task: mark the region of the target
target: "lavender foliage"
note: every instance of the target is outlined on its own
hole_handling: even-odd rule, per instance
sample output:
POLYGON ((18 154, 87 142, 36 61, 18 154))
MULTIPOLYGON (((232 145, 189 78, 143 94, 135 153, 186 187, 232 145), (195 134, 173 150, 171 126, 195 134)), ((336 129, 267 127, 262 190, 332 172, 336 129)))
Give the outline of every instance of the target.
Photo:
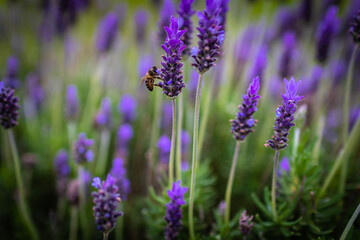
POLYGON ((5 88, 2 86, 0 86, 0 124, 3 128, 7 129, 15 127, 18 123, 19 114, 18 111, 20 109, 19 102, 18 104, 19 100, 14 94, 14 90, 10 88, 5 88))
POLYGON ((112 175, 116 180, 116 184, 118 188, 120 196, 123 201, 126 201, 127 197, 130 192, 130 182, 126 175, 128 173, 127 172, 124 166, 124 162, 122 158, 115 158, 113 161, 113 165, 111 170, 110 171, 110 175, 112 175))
POLYGON ((196 12, 192 9, 192 5, 194 0, 181 0, 179 7, 178 13, 179 15, 179 25, 180 29, 185 30, 187 30, 181 38, 182 43, 183 42, 186 47, 183 52, 183 56, 189 56, 191 51, 190 48, 192 37, 193 30, 191 17, 196 12))
POLYGON ((107 52, 111 49, 115 42, 118 29, 119 25, 119 19, 118 15, 114 12, 109 12, 100 22, 98 28, 96 40, 96 47, 99 53, 103 53, 107 52))
POLYGON ((78 164, 83 164, 87 162, 91 162, 93 159, 93 152, 90 148, 93 144, 94 143, 92 139, 87 139, 86 134, 84 133, 80 133, 78 137, 78 139, 74 144, 73 151, 75 162, 78 164))

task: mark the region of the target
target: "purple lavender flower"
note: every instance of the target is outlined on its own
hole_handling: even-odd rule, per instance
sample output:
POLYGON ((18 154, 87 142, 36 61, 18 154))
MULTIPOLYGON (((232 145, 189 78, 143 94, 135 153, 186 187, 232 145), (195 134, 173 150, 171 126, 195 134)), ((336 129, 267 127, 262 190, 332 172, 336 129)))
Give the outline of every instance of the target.
POLYGON ((267 57, 268 47, 264 44, 262 44, 259 49, 250 72, 248 76, 248 79, 251 79, 257 76, 261 79, 263 79, 264 72, 267 65, 267 57))
POLYGON ((172 123, 172 104, 169 102, 165 102, 163 105, 162 111, 161 128, 164 131, 169 130, 172 123))
POLYGON ((239 221, 239 229, 242 235, 247 236, 251 233, 251 231, 254 225, 253 221, 252 223, 253 216, 251 216, 247 215, 247 211, 245 210, 244 210, 241 215, 239 221))
POLYGON ((225 215, 226 207, 226 201, 222 200, 219 204, 218 207, 218 211, 220 216, 224 216, 225 215))
POLYGON ((79 111, 79 104, 77 87, 74 85, 69 85, 67 89, 66 98, 66 107, 65 111, 66 113, 66 117, 70 120, 74 120, 78 117, 79 111))
POLYGON ((124 124, 125 123, 130 123, 134 121, 136 117, 136 110, 137 104, 135 99, 129 94, 124 94, 120 101, 119 105, 118 106, 119 111, 122 115, 124 124))
POLYGON ((40 82, 39 77, 37 74, 33 73, 30 74, 29 73, 26 79, 27 86, 30 98, 31 101, 37 111, 39 111, 44 100, 45 96, 44 90, 41 85, 40 82))
POLYGON ((116 180, 116 184, 118 188, 120 195, 121 199, 126 202, 127 196, 130 192, 130 182, 126 175, 126 170, 124 166, 124 162, 122 158, 115 158, 113 161, 113 165, 111 171, 110 169, 110 173, 116 180))
POLYGON ((354 126, 360 115, 360 107, 353 107, 350 112, 349 121, 349 133, 351 130, 354 126))
POLYGON ((310 78, 303 81, 303 83, 302 87, 299 92, 302 95, 311 94, 315 92, 320 82, 321 78, 323 74, 323 69, 321 66, 317 65, 315 65, 312 70, 310 78))
POLYGON ((114 12, 110 12, 100 21, 97 32, 96 45, 97 50, 101 53, 104 53, 110 50, 114 43, 116 38, 117 32, 119 25, 119 19, 118 15, 114 12))
POLYGON ((62 150, 59 150, 54 160, 54 166, 55 172, 58 178, 65 178, 69 176, 70 172, 69 159, 67 152, 65 150, 61 149, 62 150))
POLYGON ((4 86, 13 89, 17 89, 20 85, 20 81, 18 78, 19 66, 19 62, 17 57, 15 56, 10 56, 7 60, 7 67, 5 76, 3 80, 4 82, 4 86))
POLYGON ((181 153, 182 151, 181 167, 182 171, 187 171, 189 168, 189 162, 187 158, 187 155, 191 141, 191 138, 188 132, 184 130, 182 130, 181 135, 181 153))
POLYGON ((226 21, 226 16, 229 9, 228 5, 230 0, 219 0, 221 1, 220 5, 221 11, 220 10, 220 15, 221 21, 220 19, 220 24, 223 30, 225 31, 226 21))
POLYGON ((167 226, 165 230, 165 239, 168 240, 175 240, 178 235, 181 228, 182 211, 181 206, 185 204, 184 195, 187 191, 187 187, 181 187, 180 183, 180 179, 179 181, 173 183, 172 189, 167 191, 167 193, 170 199, 170 201, 166 206, 166 210, 165 221, 167 222, 167 226))
POLYGON ((124 214, 116 209, 118 205, 121 201, 116 184, 116 179, 109 174, 106 179, 106 181, 101 182, 101 180, 98 176, 93 179, 92 186, 98 190, 92 192, 92 194, 94 205, 93 209, 94 213, 95 221, 97 225, 97 229, 103 233, 108 234, 116 225, 117 218, 124 214))
POLYGON ((221 12, 220 1, 216 0, 206 0, 206 8, 202 12, 198 12, 197 15, 199 19, 199 27, 197 28, 199 32, 198 36, 199 38, 198 44, 198 48, 194 47, 191 54, 195 61, 191 64, 198 70, 199 73, 203 73, 209 70, 213 66, 214 66, 219 56, 222 43, 224 39, 224 31, 221 25, 221 18, 220 14, 221 12))
POLYGON ((179 24, 181 29, 186 30, 187 30, 181 38, 181 40, 184 44, 186 47, 184 51, 183 52, 183 56, 188 55, 190 55, 190 48, 193 30, 191 18, 192 16, 195 12, 192 8, 192 5, 194 0, 181 0, 179 7, 178 13, 179 15, 179 24))
POLYGON ((353 22, 351 22, 351 27, 350 25, 349 31, 352 36, 355 43, 360 43, 360 8, 357 13, 354 17, 353 22))
POLYGON ((91 149, 90 148, 93 144, 94 143, 92 139, 87 139, 85 133, 80 133, 78 137, 78 139, 74 144, 73 150, 74 158, 76 163, 81 164, 88 162, 91 162, 93 159, 93 153, 91 149))
POLYGON ((281 7, 283 8, 279 8, 276 14, 275 19, 275 26, 277 26, 277 31, 276 31, 278 36, 281 36, 284 32, 294 30, 295 27, 296 29, 297 17, 297 16, 293 9, 289 7, 281 7))
POLYGON ((145 39, 146 33, 146 27, 148 22, 149 14, 145 9, 138 9, 135 14, 134 18, 136 36, 136 40, 137 40, 139 44, 143 44, 145 39))
POLYGON ((331 44, 331 43, 339 28, 339 20, 337 17, 338 8, 335 6, 331 6, 328 10, 325 17, 320 23, 317 30, 316 37, 316 59, 321 63, 325 63, 328 57, 329 52, 331 44))
POLYGON ((294 63, 296 51, 296 37, 294 32, 286 32, 283 37, 283 51, 280 60, 279 73, 280 77, 288 77, 294 74, 294 63))
POLYGON ((126 157, 128 152, 128 148, 129 142, 133 137, 133 129, 131 125, 129 124, 124 124, 120 126, 117 133, 117 155, 122 157, 126 157))
MULTIPOLYGON (((67 186, 67 190, 66 194, 67 198, 72 205, 77 206, 79 203, 79 188, 80 182, 79 184, 79 179, 73 179, 75 180, 71 180, 67 186)), ((80 172, 80 176, 81 180, 82 183, 85 188, 86 195, 87 197, 89 189, 88 187, 91 179, 91 175, 88 171, 84 170, 80 172)))
POLYGON ((340 84, 344 79, 346 75, 347 67, 347 66, 344 60, 339 59, 332 62, 331 63, 330 69, 333 80, 335 84, 340 84))
POLYGON ((231 124, 231 131, 234 137, 238 141, 244 141, 245 137, 249 134, 255 130, 251 129, 256 125, 257 120, 253 120, 252 116, 257 110, 257 105, 260 97, 258 93, 260 86, 259 77, 255 77, 252 81, 247 91, 247 95, 243 95, 243 103, 239 107, 239 111, 236 116, 236 119, 230 120, 231 124))
POLYGON ((171 146, 171 142, 170 138, 166 135, 162 135, 158 141, 157 146, 159 150, 159 162, 163 164, 168 164, 170 151, 171 146))
POLYGON ((106 128, 110 129, 112 126, 112 119, 111 100, 108 98, 104 98, 102 101, 100 109, 99 109, 97 114, 96 114, 94 122, 94 126, 99 129, 106 128))
POLYGON ((287 157, 283 157, 281 161, 280 160, 279 168, 277 172, 278 177, 279 176, 282 176, 283 172, 288 173, 290 172, 290 163, 288 158, 287 157))
POLYGON ((160 17, 158 25, 159 27, 159 31, 158 35, 159 39, 159 42, 162 43, 166 40, 166 32, 165 32, 163 27, 169 25, 170 21, 169 20, 171 17, 176 11, 176 7, 172 1, 173 0, 164 0, 162 8, 160 11, 160 17))
POLYGON ((0 87, 0 125, 1 125, 6 129, 12 128, 16 126, 18 123, 18 119, 19 115, 18 111, 20 107, 18 103, 19 101, 18 97, 14 96, 14 90, 10 88, 8 88, 0 87))
POLYGON ((183 81, 182 71, 181 69, 183 65, 181 62, 182 58, 182 52, 186 47, 180 39, 182 35, 187 31, 185 30, 179 30, 178 23, 178 18, 171 17, 171 21, 169 27, 164 27, 167 34, 166 40, 162 46, 166 54, 163 58, 161 73, 162 82, 159 83, 159 86, 163 89, 163 93, 170 97, 170 98, 178 96, 182 92, 182 88, 184 88, 185 84, 183 81))
POLYGON ((293 122, 294 118, 294 114, 296 110, 296 103, 304 97, 297 95, 301 81, 295 82, 295 79, 293 77, 288 81, 285 77, 284 81, 286 88, 286 93, 282 95, 283 99, 283 103, 277 108, 276 112, 276 116, 275 123, 273 128, 274 130, 274 134, 271 139, 267 140, 265 146, 267 147, 269 146, 275 150, 279 150, 283 149, 287 147, 288 138, 287 137, 291 128, 291 127, 295 125, 293 122))
POLYGON ((153 66, 154 66, 154 60, 152 55, 150 54, 142 54, 140 58, 139 56, 138 69, 139 76, 145 76, 148 70, 153 66))
POLYGON ((309 23, 311 21, 313 8, 314 6, 312 5, 314 5, 312 0, 302 0, 301 5, 300 3, 299 13, 300 17, 307 23, 309 23))

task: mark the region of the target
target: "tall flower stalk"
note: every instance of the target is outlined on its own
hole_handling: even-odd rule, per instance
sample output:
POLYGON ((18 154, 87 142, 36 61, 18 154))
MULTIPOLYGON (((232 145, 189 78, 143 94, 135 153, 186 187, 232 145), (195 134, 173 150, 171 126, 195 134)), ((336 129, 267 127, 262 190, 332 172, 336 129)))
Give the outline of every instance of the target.
POLYGON ((236 141, 236 145, 233 159, 226 190, 225 199, 226 203, 225 220, 225 224, 228 225, 230 219, 231 199, 231 195, 233 183, 235 175, 236 165, 238 157, 241 142, 245 141, 245 137, 255 130, 252 128, 256 126, 257 120, 252 119, 252 115, 257 111, 257 107, 260 96, 259 97, 258 93, 260 86, 259 77, 254 78, 247 91, 247 94, 243 95, 243 103, 239 107, 239 111, 236 116, 236 119, 230 120, 231 124, 231 131, 236 141))
POLYGON ((297 95, 301 81, 295 82, 295 79, 293 77, 288 81, 285 77, 284 81, 286 88, 286 94, 281 94, 283 98, 283 103, 277 108, 276 113, 275 123, 273 128, 274 134, 271 139, 267 140, 265 146, 269 148, 269 146, 275 150, 274 162, 272 182, 272 191, 271 193, 272 199, 271 203, 273 212, 274 219, 277 220, 276 201, 276 179, 279 160, 280 150, 285 149, 288 145, 288 137, 291 127, 295 125, 293 122, 294 120, 294 114, 296 110, 297 106, 295 105, 304 97, 297 95))
POLYGON ((198 37, 199 38, 198 47, 194 47, 191 52, 194 61, 192 64, 197 70, 199 74, 198 84, 197 86, 194 113, 193 147, 192 160, 190 193, 189 212, 188 217, 190 238, 195 240, 195 235, 193 215, 196 173, 198 158, 199 125, 200 104, 201 96, 201 91, 204 73, 214 66, 220 54, 220 50, 224 37, 224 32, 221 25, 221 19, 220 14, 221 12, 220 1, 214 0, 207 0, 205 9, 197 14, 199 21, 199 27, 197 28, 199 32, 198 37))

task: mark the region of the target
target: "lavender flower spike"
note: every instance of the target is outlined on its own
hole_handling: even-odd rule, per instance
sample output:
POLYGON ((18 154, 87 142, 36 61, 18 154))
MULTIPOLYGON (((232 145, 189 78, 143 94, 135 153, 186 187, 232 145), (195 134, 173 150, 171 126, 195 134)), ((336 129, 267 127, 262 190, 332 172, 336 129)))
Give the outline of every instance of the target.
POLYGON ((7 64, 6 73, 4 79, 4 86, 12 89, 16 89, 19 88, 20 84, 20 80, 18 78, 19 66, 19 62, 17 57, 15 56, 10 56, 7 60, 7 64))
POLYGON ((126 170, 124 166, 124 162, 122 158, 115 158, 113 162, 113 165, 111 170, 110 173, 116 180, 116 184, 119 190, 119 193, 122 200, 125 201, 127 198, 127 196, 130 192, 130 182, 126 175, 126 170))
POLYGON ((162 46, 167 56, 163 56, 163 62, 161 62, 163 68, 161 68, 161 76, 162 80, 159 84, 163 89, 163 93, 172 98, 178 96, 182 92, 182 88, 184 88, 185 84, 183 81, 182 71, 181 69, 183 65, 181 62, 182 58, 182 52, 186 47, 180 39, 187 30, 179 30, 178 22, 178 18, 172 16, 171 21, 169 27, 164 27, 167 34, 167 38, 162 46))
POLYGON ((74 120, 78 117, 79 111, 79 103, 77 87, 74 85, 69 85, 67 89, 66 98, 66 110, 65 108, 66 117, 70 120, 74 120))
POLYGON ((284 81, 286 88, 286 93, 282 95, 283 99, 283 103, 277 108, 276 112, 276 116, 275 123, 273 128, 274 130, 274 134, 271 139, 267 140, 265 145, 266 147, 270 146, 272 148, 276 150, 280 150, 286 148, 287 146, 289 132, 291 127, 295 125, 293 122, 294 118, 294 114, 296 110, 296 103, 304 97, 297 94, 301 81, 295 82, 295 79, 293 77, 288 81, 285 77, 284 81))
POLYGON ((191 18, 192 16, 195 12, 192 8, 192 5, 194 0, 181 0, 179 7, 178 13, 179 15, 179 24, 181 29, 186 30, 187 30, 185 34, 181 37, 181 39, 186 47, 184 51, 183 52, 183 56, 188 55, 190 55, 190 49, 191 41, 192 37, 191 37, 193 30, 191 18))
POLYGON ((245 137, 249 134, 255 130, 251 129, 256 125, 257 120, 253 120, 252 116, 257 110, 257 105, 260 97, 258 93, 260 86, 259 77, 254 78, 247 91, 247 95, 243 95, 243 103, 239 107, 239 111, 236 116, 236 120, 230 120, 232 126, 231 131, 234 137, 238 141, 244 141, 245 137))
POLYGON ((133 129, 131 125, 127 123, 120 126, 117 132, 117 142, 116 144, 117 156, 124 157, 126 157, 128 152, 128 148, 130 140, 133 138, 133 129))
POLYGON ((146 27, 148 23, 149 14, 148 11, 147 11, 143 9, 138 9, 135 14, 134 19, 135 25, 136 39, 139 44, 143 44, 145 40, 147 27, 146 29, 146 27))
POLYGON ((110 231, 114 228, 116 224, 117 218, 123 215, 123 213, 117 210, 118 203, 121 202, 120 196, 118 192, 118 189, 116 185, 116 179, 109 174, 106 179, 106 181, 101 182, 100 178, 96 176, 93 180, 92 185, 94 187, 98 190, 91 193, 92 194, 94 205, 93 209, 94 213, 95 221, 97 225, 97 229, 105 234, 109 234, 110 231))
POLYGON ((119 25, 119 19, 118 15, 114 12, 109 12, 100 22, 98 28, 96 42, 96 46, 97 50, 101 53, 104 53, 110 50, 114 43, 116 38, 117 32, 119 25))
POLYGON ((280 60, 279 73, 280 77, 288 77, 294 74, 294 68, 293 70, 295 56, 296 52, 296 37, 294 32, 286 32, 283 36, 283 51, 280 60))
POLYGON ((360 43, 360 11, 359 9, 357 13, 354 17, 354 19, 352 23, 351 24, 349 31, 352 36, 355 43, 360 43))
POLYGON ((213 66, 214 66, 217 59, 220 54, 220 50, 222 43, 224 39, 224 31, 221 25, 221 18, 220 14, 221 12, 220 1, 216 0, 206 0, 206 7, 204 11, 198 13, 197 15, 199 19, 199 27, 197 28, 199 32, 198 37, 199 39, 198 44, 198 48, 193 48, 191 54, 195 61, 192 65, 197 69, 199 73, 203 73, 209 70, 213 66))
POLYGON ((93 144, 93 140, 91 139, 87 139, 85 133, 80 133, 77 140, 74 145, 73 152, 76 163, 81 164, 88 162, 91 162, 93 159, 93 153, 91 149, 90 148, 93 144))
POLYGON ((181 206, 185 204, 184 195, 187 191, 187 187, 181 187, 180 183, 180 179, 179 181, 173 183, 172 189, 167 191, 167 193, 170 199, 170 203, 166 204, 166 211, 165 220, 168 224, 165 230, 165 239, 168 240, 175 240, 178 235, 181 227, 182 211, 181 206))
POLYGON ((0 125, 1 125, 6 129, 12 128, 16 126, 19 122, 17 121, 19 116, 18 111, 19 110, 18 97, 14 96, 14 90, 10 88, 3 88, 1 85, 0 90, 0 125))
POLYGON ((135 120, 136 116, 136 108, 137 104, 135 99, 129 94, 124 94, 120 101, 120 102, 118 106, 119 111, 122 115, 124 123, 130 123, 135 120))
POLYGON ((112 126, 112 119, 111 100, 108 98, 104 98, 102 101, 100 109, 98 111, 97 116, 96 114, 94 123, 95 127, 100 129, 102 128, 106 128, 110 129, 112 126))

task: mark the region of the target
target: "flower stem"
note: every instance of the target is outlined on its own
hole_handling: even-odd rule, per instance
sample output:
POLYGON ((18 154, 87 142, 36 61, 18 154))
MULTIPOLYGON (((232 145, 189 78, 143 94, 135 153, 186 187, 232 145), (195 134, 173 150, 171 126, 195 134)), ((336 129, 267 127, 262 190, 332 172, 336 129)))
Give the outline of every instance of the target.
POLYGON ((195 235, 193 217, 194 200, 195 188, 196 173, 198 157, 198 149, 199 127, 199 115, 200 111, 201 93, 202 84, 203 78, 203 74, 205 73, 200 73, 199 76, 197 88, 195 104, 194 117, 193 143, 192 162, 191 180, 190 191, 189 213, 188 215, 190 239, 193 240, 195 239, 195 235))
POLYGON ((101 138, 100 142, 99 153, 96 165, 96 175, 99 176, 103 176, 105 172, 107 164, 108 152, 109 152, 110 136, 111 136, 110 133, 109 129, 105 129, 101 131, 101 138))
POLYGON ((174 158, 176 133, 176 99, 174 98, 172 99, 173 117, 172 115, 173 121, 172 128, 171 147, 170 151, 169 168, 169 188, 171 188, 173 182, 174 166, 174 158))
POLYGON ((103 240, 107 240, 109 235, 109 233, 105 233, 104 231, 103 236, 103 240))
POLYGON ((229 225, 230 216, 231 202, 231 198, 232 188, 234 180, 235 173, 236 169, 237 161, 239 153, 240 145, 240 141, 236 141, 236 145, 232 162, 230 173, 227 185, 225 199, 226 203, 225 220, 225 225, 229 225))
POLYGON ((279 159, 279 156, 280 150, 276 150, 275 152, 274 163, 273 173, 272 182, 272 190, 271 194, 272 198, 272 202, 271 202, 274 218, 275 222, 277 220, 276 203, 276 183, 277 171, 279 159))
POLYGON ((340 240, 345 240, 352 226, 358 215, 360 211, 360 202, 356 209, 349 221, 344 230, 340 238, 340 240))
POLYGON ((76 240, 77 238, 78 219, 78 210, 76 206, 72 206, 71 211, 70 227, 70 231, 69 240, 76 240))
POLYGON ((11 149, 12 155, 14 162, 14 166, 16 182, 18 190, 18 202, 19 206, 20 214, 27 228, 30 233, 33 240, 35 240, 39 239, 39 237, 35 227, 31 219, 29 214, 24 192, 24 186, 21 172, 20 161, 16 145, 14 136, 12 130, 8 130, 8 135, 11 149))
MULTIPOLYGON (((349 126, 349 111, 350 107, 351 89, 351 85, 353 77, 353 74, 356 56, 359 44, 356 44, 353 50, 351 58, 349 65, 345 87, 344 97, 343 110, 343 114, 342 135, 342 142, 344 143, 348 136, 349 126)), ((345 159, 343 164, 342 165, 342 169, 341 173, 340 178, 339 192, 342 193, 344 192, 346 177, 348 164, 348 160, 346 159, 345 159)))
POLYGON ((183 109, 183 94, 180 94, 178 97, 178 109, 177 122, 176 149, 176 180, 181 180, 181 170, 182 152, 181 146, 182 142, 182 137, 183 109))

